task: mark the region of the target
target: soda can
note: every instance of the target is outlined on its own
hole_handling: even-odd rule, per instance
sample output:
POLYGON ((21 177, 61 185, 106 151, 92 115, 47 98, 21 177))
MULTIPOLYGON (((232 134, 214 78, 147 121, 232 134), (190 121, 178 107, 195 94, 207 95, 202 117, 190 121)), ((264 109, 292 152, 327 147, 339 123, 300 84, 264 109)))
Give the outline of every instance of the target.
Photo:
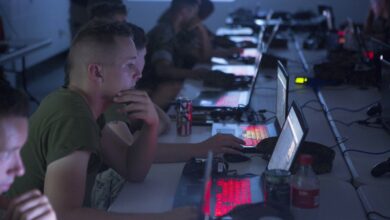
POLYGON ((282 208, 290 209, 291 199, 291 193, 290 180, 291 174, 289 171, 278 169, 273 169, 264 171, 264 178, 265 190, 264 194, 265 199, 265 203, 268 204, 276 205, 282 208))
POLYGON ((187 136, 191 134, 192 130, 192 102, 191 100, 187 98, 180 97, 176 99, 176 116, 177 134, 180 136, 187 136))

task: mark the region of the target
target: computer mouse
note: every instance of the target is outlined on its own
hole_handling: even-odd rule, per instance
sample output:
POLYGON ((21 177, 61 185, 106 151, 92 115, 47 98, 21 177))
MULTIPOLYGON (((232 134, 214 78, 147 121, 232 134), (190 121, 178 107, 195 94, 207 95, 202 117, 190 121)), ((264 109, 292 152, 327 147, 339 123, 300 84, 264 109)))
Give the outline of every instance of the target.
POLYGON ((224 160, 230 163, 236 163, 243 162, 251 160, 251 158, 247 156, 241 154, 237 154, 225 153, 223 156, 224 160))
POLYGON ((274 148, 278 139, 278 137, 267 137, 269 138, 265 138, 258 143, 256 147, 256 148, 260 154, 272 154, 274 148))
POLYGON ((384 175, 385 173, 390 172, 390 158, 387 159, 387 160, 380 163, 374 166, 371 171, 371 175, 374 177, 379 177, 384 175))

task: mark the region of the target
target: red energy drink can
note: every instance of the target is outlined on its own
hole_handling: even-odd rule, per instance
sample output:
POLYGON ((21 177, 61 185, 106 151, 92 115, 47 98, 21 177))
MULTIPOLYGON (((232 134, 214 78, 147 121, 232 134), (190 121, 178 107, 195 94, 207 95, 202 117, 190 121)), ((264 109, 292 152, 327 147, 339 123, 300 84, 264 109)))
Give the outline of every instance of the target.
POLYGON ((179 97, 176 101, 176 114, 177 130, 177 134, 180 136, 187 136, 191 134, 192 128, 192 102, 191 100, 187 98, 179 97))

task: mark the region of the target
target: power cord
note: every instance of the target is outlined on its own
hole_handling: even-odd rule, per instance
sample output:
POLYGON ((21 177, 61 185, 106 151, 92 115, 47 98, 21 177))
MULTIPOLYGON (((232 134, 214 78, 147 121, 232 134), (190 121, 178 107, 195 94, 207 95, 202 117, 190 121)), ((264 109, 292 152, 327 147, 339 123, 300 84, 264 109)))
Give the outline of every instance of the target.
POLYGON ((336 147, 341 144, 345 143, 350 140, 348 139, 350 138, 344 137, 336 137, 336 144, 328 147, 331 148, 331 149, 336 147), (340 139, 342 140, 339 140, 340 139))
POLYGON ((335 122, 336 122, 345 126, 349 127, 354 124, 357 124, 371 128, 376 128, 380 129, 384 127, 379 127, 373 126, 371 125, 380 124, 380 119, 375 117, 375 121, 371 122, 372 121, 368 121, 374 118, 373 117, 369 117, 366 119, 362 120, 358 120, 350 122, 344 122, 340 120, 329 120, 335 122))
MULTIPOLYGON (((378 103, 381 100, 378 100, 374 102, 366 105, 362 107, 356 109, 352 109, 341 107, 330 108, 327 112, 330 112, 338 110, 344 111, 351 112, 355 113, 358 112, 365 110, 370 107, 378 103)), ((322 104, 315 100, 311 100, 305 103, 305 104, 300 107, 302 108, 306 108, 311 109, 315 111, 321 112, 324 110, 322 109, 318 109, 311 106, 307 106, 307 104, 314 102, 318 102, 320 105, 322 104)))
POLYGON ((388 150, 381 152, 372 152, 360 150, 354 149, 346 149, 348 150, 345 150, 342 152, 344 156, 346 154, 344 153, 350 152, 354 152, 366 154, 373 155, 382 155, 390 152, 390 150, 388 150))
POLYGON ((266 109, 260 109, 259 108, 258 113, 263 114, 268 112, 269 113, 276 115, 276 112, 270 111, 266 109))
POLYGON ((359 108, 355 109, 350 109, 341 107, 337 107, 329 109, 328 112, 334 111, 336 110, 340 110, 350 112, 359 112, 365 110, 370 107, 378 103, 381 100, 378 100, 374 102, 359 108))
POLYGON ((309 104, 314 102, 320 104, 321 106, 321 103, 317 100, 313 100, 315 99, 311 100, 310 100, 306 102, 302 105, 301 106, 302 110, 304 108, 309 104))
POLYGON ((367 218, 370 218, 370 215, 375 215, 385 219, 390 219, 390 216, 386 216, 378 212, 374 211, 371 211, 367 213, 367 218))
POLYGON ((277 116, 273 116, 269 118, 264 121, 264 123, 268 123, 270 121, 277 118, 275 117, 277 116))

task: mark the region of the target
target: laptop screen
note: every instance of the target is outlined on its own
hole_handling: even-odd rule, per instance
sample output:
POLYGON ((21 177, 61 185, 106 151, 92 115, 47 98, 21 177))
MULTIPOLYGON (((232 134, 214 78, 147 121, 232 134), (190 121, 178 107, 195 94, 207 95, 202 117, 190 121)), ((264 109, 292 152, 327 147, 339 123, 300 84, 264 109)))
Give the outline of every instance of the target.
POLYGON ((319 7, 318 5, 318 10, 320 14, 321 15, 325 17, 327 26, 327 29, 330 31, 334 30, 335 26, 334 22, 335 23, 333 11, 332 7, 324 5, 320 5, 319 7))
POLYGON ((382 116, 388 118, 390 118, 390 61, 383 59, 383 57, 381 57, 381 75, 380 88, 382 99, 381 98, 382 112, 382 116))
POLYGON ((276 169, 289 170, 298 148, 307 130, 304 121, 303 116, 294 101, 288 115, 276 144, 275 149, 272 155, 267 168, 270 169, 276 169))
POLYGON ((278 62, 277 75, 277 87, 276 108, 276 117, 279 128, 282 127, 285 121, 287 115, 288 103, 288 86, 289 80, 288 75, 282 63, 278 62))

